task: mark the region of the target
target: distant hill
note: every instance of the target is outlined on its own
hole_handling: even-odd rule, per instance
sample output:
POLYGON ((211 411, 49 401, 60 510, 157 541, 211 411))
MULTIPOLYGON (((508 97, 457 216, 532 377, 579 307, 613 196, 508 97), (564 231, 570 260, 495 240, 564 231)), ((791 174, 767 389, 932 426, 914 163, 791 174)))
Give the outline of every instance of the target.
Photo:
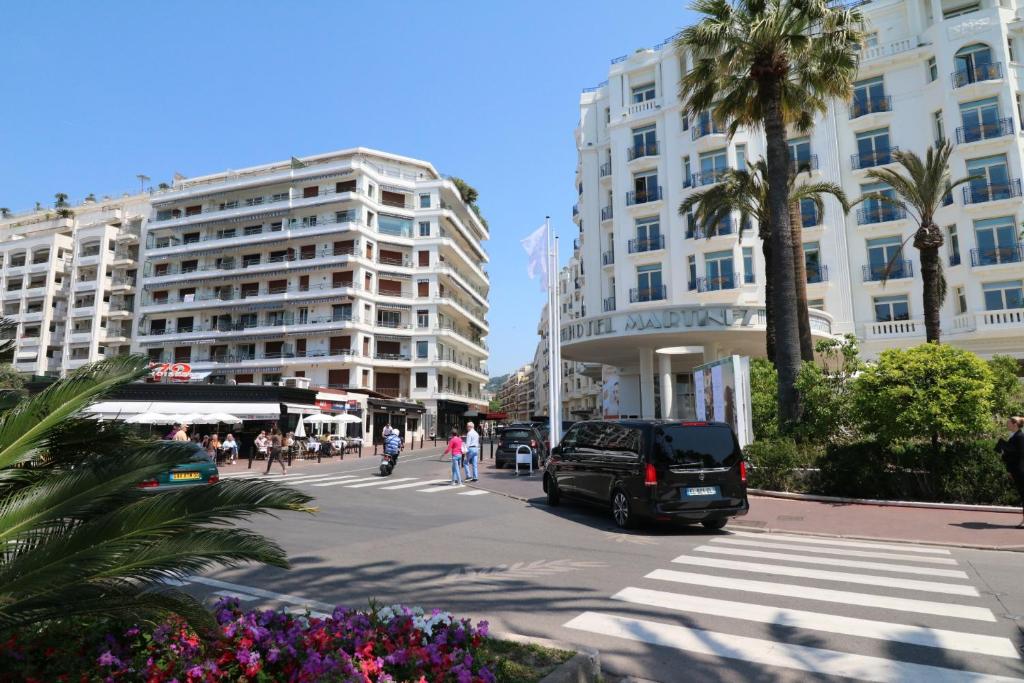
POLYGON ((495 377, 491 377, 488 381, 485 387, 486 391, 496 392, 500 389, 501 385, 509 378, 509 374, 505 374, 500 376, 495 377))

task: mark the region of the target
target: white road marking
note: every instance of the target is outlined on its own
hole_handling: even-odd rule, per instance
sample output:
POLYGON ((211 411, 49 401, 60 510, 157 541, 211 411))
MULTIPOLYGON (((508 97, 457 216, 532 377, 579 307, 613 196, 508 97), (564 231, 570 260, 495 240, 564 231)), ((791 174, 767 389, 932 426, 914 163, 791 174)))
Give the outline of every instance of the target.
POLYGON ((353 478, 357 475, 312 475, 314 476, 290 477, 285 480, 291 484, 309 484, 317 482, 353 478))
POLYGON ((817 537, 769 534, 737 531, 732 531, 732 535, 747 537, 764 538, 768 537, 786 542, 819 545, 829 545, 858 548, 871 548, 888 550, 900 552, 913 552, 918 553, 948 555, 952 553, 947 549, 916 546, 846 540, 817 537))
POLYGON ((455 486, 451 485, 445 485, 438 485, 428 488, 424 489, 420 489, 416 492, 432 493, 436 493, 442 491, 447 491, 460 490, 464 488, 464 484, 459 484, 455 486))
POLYGON ((484 490, 475 489, 473 490, 459 493, 458 495, 467 496, 472 496, 483 495, 488 493, 488 491, 484 490))
POLYGON ((892 610, 993 622, 997 620, 989 609, 982 607, 895 597, 765 581, 751 580, 659 569, 647 574, 645 578, 738 591, 754 592, 778 596, 892 610))
POLYGON ((1016 659, 1021 659, 1012 641, 1007 638, 864 619, 800 610, 701 597, 632 587, 628 587, 611 598, 631 603, 647 605, 683 612, 692 612, 775 625, 785 626, 922 646, 1016 659))
POLYGON ((193 576, 189 578, 189 582, 206 585, 216 588, 244 593, 255 596, 303 606, 308 606, 329 612, 333 612, 334 606, 324 602, 308 599, 298 596, 273 592, 258 588, 241 585, 201 576, 193 576))
POLYGON ((707 545, 694 548, 696 551, 747 558, 760 559, 778 560, 802 563, 886 571, 891 572, 964 579, 969 579, 967 573, 961 570, 943 569, 932 567, 922 567, 828 557, 799 555, 792 553, 768 552, 743 548, 735 548, 707 545))
POLYGON ((931 683, 1019 683, 1021 679, 898 661, 881 658, 703 630, 645 620, 622 617, 587 611, 567 622, 566 627, 589 632, 657 645, 683 651, 743 661, 762 665, 800 670, 821 676, 833 676, 882 683, 904 683, 908 681, 927 681, 931 683))
POLYGON ((370 477, 352 479, 348 479, 337 481, 332 481, 324 483, 313 484, 312 486, 317 487, 335 486, 340 485, 368 481, 377 481, 381 479, 380 475, 375 475, 370 477))
POLYGON ((382 490, 394 490, 424 486, 430 484, 440 484, 449 480, 439 480, 433 482, 415 481, 417 482, 403 484, 392 486, 388 486, 382 487, 382 490))
POLYGON ((758 540, 742 538, 734 538, 730 536, 722 536, 711 539, 712 543, 771 549, 791 550, 847 557, 854 557, 912 561, 939 564, 956 565, 958 561, 950 557, 934 557, 918 555, 911 555, 874 551, 853 550, 848 548, 835 548, 819 547, 766 540, 758 540))
POLYGON ((364 487, 377 486, 391 482, 396 482, 409 481, 415 478, 410 477, 400 478, 381 477, 379 481, 367 482, 368 483, 353 484, 345 487, 348 488, 360 488, 364 487))
POLYGON ((945 594, 978 597, 979 593, 975 587, 970 585, 936 582, 843 572, 839 572, 809 568, 728 560, 706 557, 693 557, 684 555, 673 559, 674 563, 714 568, 719 570, 724 569, 793 577, 862 584, 867 585, 889 587, 945 594))

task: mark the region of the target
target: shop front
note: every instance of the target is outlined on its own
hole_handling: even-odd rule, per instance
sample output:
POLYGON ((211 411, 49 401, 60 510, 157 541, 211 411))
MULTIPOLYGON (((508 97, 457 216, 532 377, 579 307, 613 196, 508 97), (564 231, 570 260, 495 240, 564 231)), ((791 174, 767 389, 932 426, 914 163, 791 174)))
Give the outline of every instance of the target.
POLYGON ((387 425, 400 430, 404 440, 408 443, 415 439, 422 439, 422 418, 426 408, 418 404, 395 400, 369 397, 367 402, 370 415, 371 435, 374 443, 381 443, 383 429, 387 425))

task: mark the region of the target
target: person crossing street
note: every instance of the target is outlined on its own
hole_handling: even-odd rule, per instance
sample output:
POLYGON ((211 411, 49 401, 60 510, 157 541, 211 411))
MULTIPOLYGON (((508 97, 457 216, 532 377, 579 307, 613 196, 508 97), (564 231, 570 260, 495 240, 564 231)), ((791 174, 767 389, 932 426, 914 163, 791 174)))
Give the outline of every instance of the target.
POLYGON ((467 424, 467 430, 465 438, 465 460, 466 480, 472 482, 478 481, 478 465, 480 446, 480 436, 475 430, 473 421, 467 424))
POLYGON ((450 433, 450 438, 445 451, 442 455, 451 455, 452 475, 451 485, 463 485, 461 467, 463 443, 456 429, 452 429, 450 433))

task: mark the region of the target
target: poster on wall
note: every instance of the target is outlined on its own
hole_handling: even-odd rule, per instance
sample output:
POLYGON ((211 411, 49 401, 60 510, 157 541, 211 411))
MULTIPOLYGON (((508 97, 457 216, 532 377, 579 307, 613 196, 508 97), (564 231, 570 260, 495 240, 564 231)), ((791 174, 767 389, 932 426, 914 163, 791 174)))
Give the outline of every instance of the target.
POLYGON ((695 399, 697 419, 729 423, 736 432, 741 448, 753 441, 749 358, 733 355, 697 367, 694 371, 695 399))
POLYGON ((620 377, 616 369, 605 365, 602 371, 602 414, 604 419, 618 419, 621 413, 620 377))

